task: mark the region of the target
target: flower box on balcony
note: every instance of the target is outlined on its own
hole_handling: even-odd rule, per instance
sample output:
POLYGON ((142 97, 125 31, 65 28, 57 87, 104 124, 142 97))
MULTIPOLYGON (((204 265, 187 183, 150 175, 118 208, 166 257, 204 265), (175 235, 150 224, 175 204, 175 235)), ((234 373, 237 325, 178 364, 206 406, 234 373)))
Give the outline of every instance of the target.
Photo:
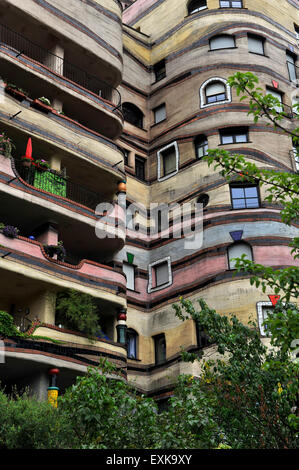
POLYGON ((38 99, 35 99, 32 104, 32 106, 38 109, 43 112, 47 113, 52 112, 52 107, 38 99))
POLYGON ((20 101, 26 100, 28 96, 27 92, 12 85, 8 84, 5 88, 5 91, 20 101))

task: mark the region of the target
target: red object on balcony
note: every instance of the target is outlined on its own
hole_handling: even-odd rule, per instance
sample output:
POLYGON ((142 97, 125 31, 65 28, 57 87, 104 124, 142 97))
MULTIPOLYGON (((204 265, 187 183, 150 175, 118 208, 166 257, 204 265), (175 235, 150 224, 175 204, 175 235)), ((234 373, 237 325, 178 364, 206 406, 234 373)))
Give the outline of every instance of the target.
POLYGON ((31 138, 29 138, 27 144, 25 155, 20 158, 23 160, 23 164, 26 166, 31 166, 29 165, 34 164, 34 160, 32 156, 32 142, 31 138))

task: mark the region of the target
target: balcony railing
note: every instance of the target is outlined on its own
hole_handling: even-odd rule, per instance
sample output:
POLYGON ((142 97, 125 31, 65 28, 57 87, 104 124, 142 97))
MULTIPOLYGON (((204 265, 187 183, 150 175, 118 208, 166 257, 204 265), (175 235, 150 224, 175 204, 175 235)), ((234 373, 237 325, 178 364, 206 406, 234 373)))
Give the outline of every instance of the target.
POLYGON ((38 169, 33 164, 29 167, 24 166, 22 160, 14 158, 14 163, 15 169, 20 178, 35 188, 55 195, 64 197, 89 208, 95 210, 96 206, 102 201, 100 195, 84 187, 68 178, 53 170, 38 169))
POLYGON ((54 54, 50 51, 34 43, 22 35, 12 30, 8 27, 6 25, 0 24, 0 43, 14 50, 18 56, 23 55, 42 64, 54 72, 74 82, 106 100, 112 102, 115 106, 114 110, 121 109, 121 96, 118 90, 110 85, 102 81, 71 63, 60 57, 54 54))

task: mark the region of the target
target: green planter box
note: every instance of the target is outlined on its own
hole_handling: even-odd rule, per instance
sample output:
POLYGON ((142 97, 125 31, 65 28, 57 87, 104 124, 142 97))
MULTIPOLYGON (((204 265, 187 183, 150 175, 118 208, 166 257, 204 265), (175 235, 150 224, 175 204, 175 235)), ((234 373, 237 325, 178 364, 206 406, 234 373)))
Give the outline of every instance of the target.
POLYGON ((66 197, 66 182, 64 178, 58 175, 52 173, 48 171, 40 171, 36 170, 34 177, 34 187, 60 196, 66 197))

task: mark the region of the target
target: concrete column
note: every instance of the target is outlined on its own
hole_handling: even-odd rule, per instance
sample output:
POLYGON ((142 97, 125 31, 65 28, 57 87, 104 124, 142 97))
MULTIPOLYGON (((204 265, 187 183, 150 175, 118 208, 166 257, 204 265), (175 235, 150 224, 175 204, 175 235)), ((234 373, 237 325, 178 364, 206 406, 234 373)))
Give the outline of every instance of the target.
POLYGON ((49 54, 45 61, 45 65, 49 67, 52 71, 58 74, 63 75, 64 61, 64 50, 60 43, 56 42, 49 47, 48 46, 49 54))
POLYGON ((61 158, 60 156, 55 154, 50 157, 50 165, 51 169, 59 172, 61 169, 61 158))
POLYGON ((34 376, 30 381, 30 394, 40 401, 47 401, 48 397, 49 376, 47 372, 40 372, 34 376))
POLYGON ((56 296, 56 293, 49 290, 46 290, 35 297, 32 301, 30 307, 30 318, 35 319, 33 318, 38 318, 42 323, 46 323, 48 324, 55 325, 56 296))
POLYGON ((59 98, 55 97, 52 102, 52 105, 55 110, 61 112, 63 111, 63 103, 59 98))

